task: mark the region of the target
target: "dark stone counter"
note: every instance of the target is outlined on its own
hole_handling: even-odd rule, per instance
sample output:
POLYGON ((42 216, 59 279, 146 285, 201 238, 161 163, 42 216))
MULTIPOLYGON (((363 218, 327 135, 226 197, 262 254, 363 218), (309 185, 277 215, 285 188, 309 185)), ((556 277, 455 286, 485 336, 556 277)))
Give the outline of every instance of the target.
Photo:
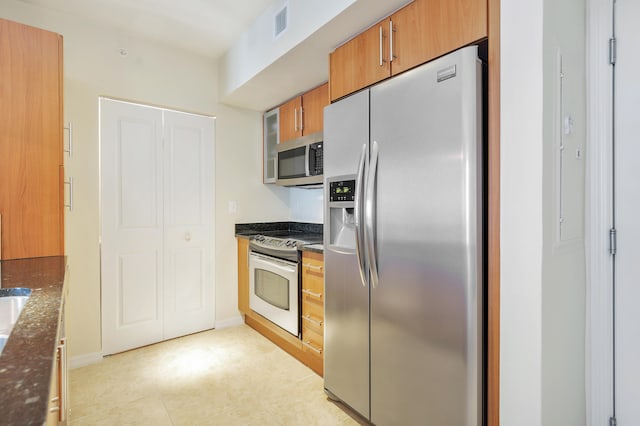
POLYGON ((4 261, 0 262, 2 288, 15 287, 25 287, 33 289, 31 295, 24 307, 0 356, 0 424, 5 425, 41 425, 45 422, 48 410, 50 381, 55 369, 58 327, 61 313, 66 260, 64 256, 50 257, 4 261))

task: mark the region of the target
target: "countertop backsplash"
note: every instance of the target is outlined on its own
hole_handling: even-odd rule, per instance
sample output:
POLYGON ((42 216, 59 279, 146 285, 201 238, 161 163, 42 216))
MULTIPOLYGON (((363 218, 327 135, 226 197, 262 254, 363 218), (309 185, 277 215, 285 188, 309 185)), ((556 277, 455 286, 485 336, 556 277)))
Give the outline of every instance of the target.
POLYGON ((314 189, 292 188, 290 190, 290 197, 291 221, 299 222, 318 223, 323 223, 323 197, 324 193, 322 188, 314 189))

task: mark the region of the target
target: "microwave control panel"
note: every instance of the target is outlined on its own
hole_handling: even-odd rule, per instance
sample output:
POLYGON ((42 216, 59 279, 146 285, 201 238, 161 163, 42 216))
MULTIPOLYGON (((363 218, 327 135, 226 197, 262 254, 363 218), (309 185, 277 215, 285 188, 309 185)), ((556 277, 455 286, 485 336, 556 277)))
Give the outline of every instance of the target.
POLYGON ((355 180, 345 180, 343 181, 338 181, 330 182, 329 192, 329 196, 330 202, 353 202, 355 199, 355 180))

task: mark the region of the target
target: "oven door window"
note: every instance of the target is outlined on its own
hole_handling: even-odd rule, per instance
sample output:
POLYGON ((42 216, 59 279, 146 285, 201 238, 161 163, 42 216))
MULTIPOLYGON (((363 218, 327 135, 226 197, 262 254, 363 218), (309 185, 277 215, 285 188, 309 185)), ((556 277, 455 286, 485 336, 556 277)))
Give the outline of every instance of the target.
POLYGON ((255 268, 255 295, 270 304, 284 310, 290 310, 289 297, 289 288, 290 282, 284 277, 267 270, 255 268))

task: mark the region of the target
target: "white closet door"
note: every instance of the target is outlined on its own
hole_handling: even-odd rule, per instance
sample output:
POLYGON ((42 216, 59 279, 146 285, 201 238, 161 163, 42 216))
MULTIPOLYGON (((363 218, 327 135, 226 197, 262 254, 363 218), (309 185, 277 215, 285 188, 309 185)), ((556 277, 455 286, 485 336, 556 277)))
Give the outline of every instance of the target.
POLYGON ((627 426, 640 424, 640 316, 638 308, 640 297, 640 122, 638 116, 638 105, 640 105, 640 57, 637 50, 640 33, 638 26, 640 19, 640 3, 636 0, 618 0, 616 4, 616 34, 618 49, 616 68, 616 116, 615 120, 616 140, 616 226, 618 233, 618 240, 616 260, 616 408, 617 425, 627 426))
POLYGON ((168 339, 214 327, 214 193, 214 152, 213 148, 214 128, 214 118, 171 111, 164 111, 164 178, 165 202, 164 206, 165 278, 165 306, 164 338, 168 339))
POLYGON ((164 277, 163 240, 163 222, 162 119, 162 110, 100 98, 101 252, 103 354, 114 353, 160 341, 163 337, 163 281, 164 277))

